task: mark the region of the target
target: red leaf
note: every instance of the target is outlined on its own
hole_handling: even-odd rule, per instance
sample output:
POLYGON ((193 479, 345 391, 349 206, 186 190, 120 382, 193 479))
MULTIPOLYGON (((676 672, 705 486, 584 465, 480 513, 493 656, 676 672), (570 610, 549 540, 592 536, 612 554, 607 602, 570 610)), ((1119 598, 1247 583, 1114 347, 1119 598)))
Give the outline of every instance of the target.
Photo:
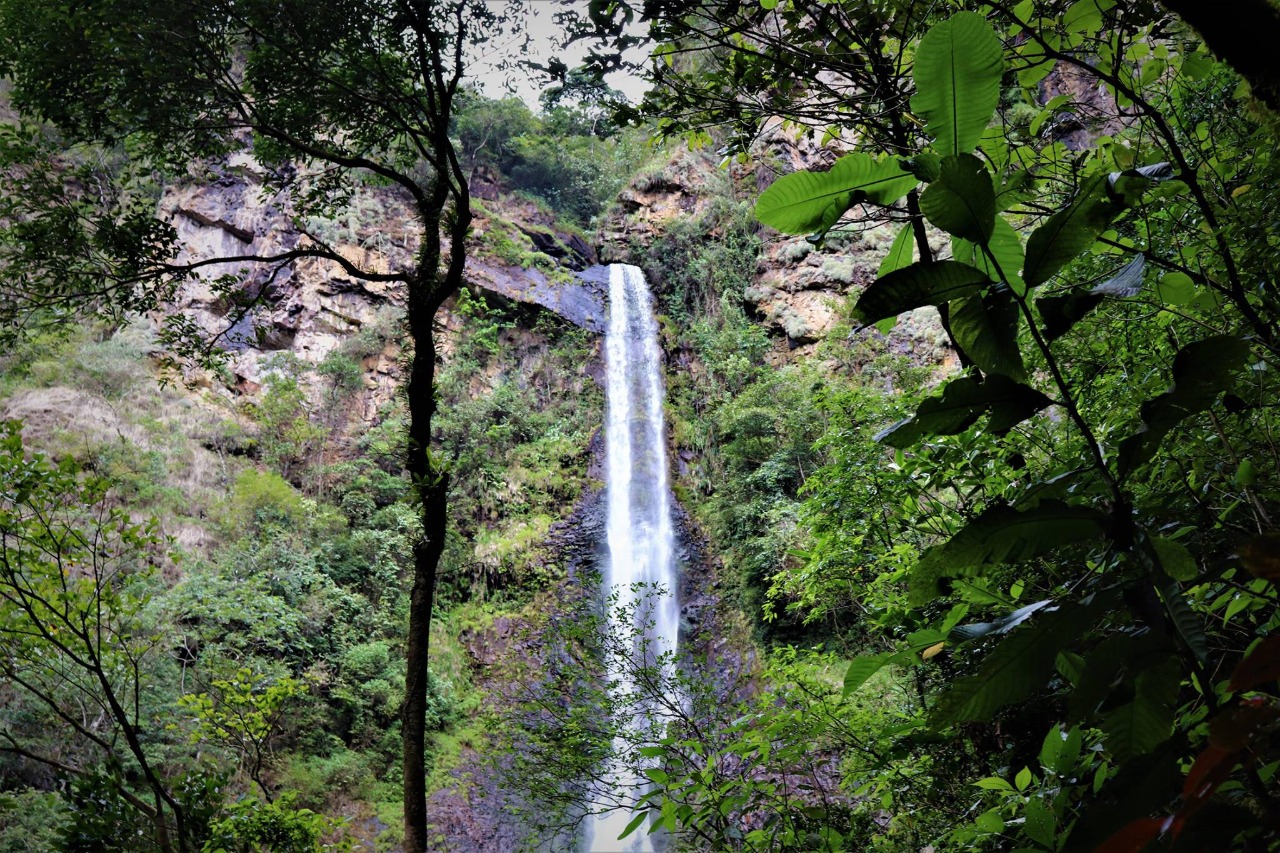
POLYGON ((1146 818, 1133 821, 1120 829, 1098 847, 1094 853, 1139 853, 1160 836, 1173 822, 1172 816, 1162 818, 1146 818))
POLYGON ((1226 780, 1235 765, 1237 752, 1210 745, 1197 757, 1186 778, 1183 790, 1183 813, 1188 814, 1195 809, 1189 807, 1194 803, 1196 808, 1209 798, 1219 784, 1226 780))
POLYGON ((1233 691, 1247 690, 1262 684, 1280 679, 1280 634, 1268 638, 1261 643, 1243 660, 1233 670, 1229 687, 1233 691))

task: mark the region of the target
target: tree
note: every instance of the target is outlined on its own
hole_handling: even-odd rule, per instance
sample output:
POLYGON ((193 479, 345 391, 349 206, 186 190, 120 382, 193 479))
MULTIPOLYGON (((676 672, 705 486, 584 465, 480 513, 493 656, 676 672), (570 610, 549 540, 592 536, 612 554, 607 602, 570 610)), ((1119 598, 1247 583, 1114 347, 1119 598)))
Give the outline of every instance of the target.
MULTIPOLYGON (((9 188, 0 199, 1 316, 7 334, 87 308, 116 319, 161 307, 195 276, 207 276, 243 317, 299 259, 316 258, 359 280, 402 285, 413 352, 406 390, 409 408, 407 469, 418 501, 423 533, 415 544, 406 647, 407 677, 403 722, 406 851, 426 849, 425 730, 429 636, 437 568, 445 540, 450 475, 431 447, 435 401, 435 313, 463 283, 470 212, 467 176, 449 134, 470 50, 519 22, 519 3, 503 6, 472 0, 371 0, 359 3, 262 0, 115 0, 82 7, 4 0, 0 5, 0 69, 12 82, 11 98, 21 119, 0 129, 0 155, 9 188), (181 260, 177 231, 155 216, 155 194, 166 179, 203 180, 199 168, 183 176, 189 164, 214 167, 220 157, 248 147, 265 170, 264 186, 297 220, 342 209, 365 183, 388 186, 423 228, 421 245, 405 269, 362 268, 314 234, 301 234, 284 250, 181 260)), ((190 321, 175 317, 165 335, 179 355, 208 361, 209 350, 190 321)))
MULTIPOLYGON (((160 643, 142 615, 148 598, 136 590, 147 575, 160 543, 153 527, 134 523, 123 509, 109 502, 104 481, 83 478, 73 464, 56 465, 41 456, 27 457, 17 423, 0 423, 0 576, 0 672, 5 682, 5 712, 0 715, 0 750, 76 779, 94 778, 105 765, 138 780, 139 785, 111 784, 117 797, 151 824, 159 850, 194 851, 195 835, 185 808, 148 745, 151 720, 141 699, 149 663, 160 643), (33 731, 28 709, 41 708, 44 720, 55 720, 62 735, 53 738, 33 731), (74 745, 77 758, 66 757, 61 748, 63 739, 74 745)), ((105 803, 111 792, 99 792, 105 803)))

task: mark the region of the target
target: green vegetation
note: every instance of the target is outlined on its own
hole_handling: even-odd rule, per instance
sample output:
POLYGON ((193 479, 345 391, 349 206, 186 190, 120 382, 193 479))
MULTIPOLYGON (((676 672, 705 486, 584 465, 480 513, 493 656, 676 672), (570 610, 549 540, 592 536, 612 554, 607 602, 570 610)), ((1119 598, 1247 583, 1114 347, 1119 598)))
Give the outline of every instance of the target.
MULTIPOLYGON (((694 321, 663 327, 696 367, 671 381, 677 443, 695 449, 684 485, 724 562, 720 588, 735 590, 776 652, 821 643, 844 674, 813 691, 827 701, 894 695, 884 714, 842 710, 795 739, 841 762, 840 783, 791 789, 756 830, 750 804, 774 767, 751 746, 765 732, 773 755, 801 776, 809 759, 793 744, 786 701, 799 688, 776 670, 760 715, 728 738, 692 721, 634 735, 637 766, 655 785, 635 810, 632 832, 658 825, 695 849, 1196 849, 1210 843, 1269 850, 1277 836, 1275 536, 1275 455, 1269 439, 1276 335, 1275 235, 1240 241, 1241 227, 1274 209, 1274 118, 1248 100, 1248 88, 1160 10, 1090 0, 1069 4, 1029 2, 940 9, 914 3, 830 4, 816 29, 811 9, 783 2, 749 9, 715 2, 655 18, 662 81, 647 104, 672 131, 733 148, 778 112, 820 132, 857 131, 861 147, 825 171, 785 175, 759 196, 754 212, 764 224, 820 242, 833 227, 902 222, 878 278, 851 306, 856 324, 876 324, 922 306, 936 307, 964 369, 922 399, 916 370, 837 354, 826 367, 761 365, 733 290, 705 292, 694 321), (716 363, 744 350, 755 354, 719 377, 716 363), (1067 68, 1088 82, 1054 97, 1067 68), (764 80, 772 86, 767 103, 747 97, 764 80), (701 349, 702 317, 720 340, 701 349), (925 225, 950 238, 939 253, 925 225), (858 48, 833 57, 829 38, 858 48), (734 779, 715 776, 728 752, 734 779)), ((747 263, 717 267, 737 283, 752 276, 747 263)))
MULTIPOLYGON (((654 165, 639 133, 605 122, 599 81, 571 72, 541 111, 447 86, 451 107, 419 116, 418 93, 446 83, 400 50, 406 31, 463 38, 385 4, 216 3, 186 23, 156 4, 115 16, 0 0, 0 67, 8 77, 0 149, 11 183, 0 194, 0 415, 0 850, 423 850, 425 793, 499 784, 533 845, 568 839, 613 747, 649 785, 612 803, 680 850, 1265 850, 1280 844, 1279 455, 1273 437, 1280 334, 1277 126, 1269 70, 1211 50, 1163 5, 1084 0, 595 4, 585 22, 608 29, 610 13, 650 16, 657 87, 641 107, 661 134, 701 144, 654 165), (544 543, 587 489, 590 442, 603 420, 596 339, 544 312, 459 285, 465 245, 508 264, 566 275, 552 252, 597 222, 628 179, 638 192, 678 190, 688 209, 631 250, 658 293, 677 493, 709 548, 680 656, 640 663, 544 543), (155 340, 125 315, 165 307, 191 269, 173 261, 178 233, 154 214, 166 176, 242 146, 225 117, 252 137, 270 189, 289 196, 312 242, 264 264, 323 259, 368 284, 405 286, 417 313, 388 310, 321 358, 279 353, 245 396, 154 386, 155 340), (746 308, 770 263, 805 265, 809 281, 855 293, 822 342, 772 339, 746 308), (408 270, 361 269, 333 246, 375 250, 391 186, 415 201, 428 235, 408 270), (399 352, 406 391, 376 398, 365 383, 399 352), (839 143, 825 170, 789 170, 827 143, 839 143), (174 53, 170 30, 184 27, 208 52, 174 53), (877 276, 860 290, 863 256, 875 252, 877 276), (496 188, 490 204, 470 203, 471 184, 496 188), (66 322, 77 304, 98 315, 84 325, 66 322), (739 166, 698 180, 720 155, 739 166)), ((230 304, 238 278, 209 283, 230 304)))
POLYGON ((620 127, 597 116, 586 105, 556 105, 537 115, 519 98, 491 99, 470 92, 458 110, 454 131, 461 153, 473 178, 483 168, 501 176, 510 189, 547 204, 556 216, 563 218, 570 226, 585 227, 612 202, 634 171, 652 155, 645 134, 636 128, 620 127))
MULTIPOLYGON (((403 413, 398 401, 348 446, 334 442, 350 429, 350 399, 364 379, 359 359, 384 349, 396 327, 374 324, 312 367, 295 358, 279 358, 256 400, 238 407, 158 387, 146 368, 147 339, 134 333, 77 333, 30 340, 6 362, 0 408, 26 417, 27 444, 50 448, 62 462, 46 471, 64 489, 88 476, 88 492, 47 498, 55 505, 159 516, 171 540, 147 540, 158 571, 128 575, 128 609, 145 629, 138 728, 146 737, 142 753, 174 787, 165 789, 196 824, 192 841, 213 850, 344 849, 343 844, 367 841, 388 850, 400 840, 399 715, 405 691, 402 628, 416 522, 403 472, 403 413), (286 443, 298 435, 310 436, 312 444, 286 443), (360 825, 376 817, 381 830, 360 825)), ((448 610, 442 619, 426 707, 432 790, 449 785, 463 746, 482 744, 481 692, 459 633, 486 629, 498 613, 519 613, 535 593, 560 580, 559 570, 539 551, 541 539, 583 488, 589 436, 601 421, 601 394, 584 372, 594 344, 586 334, 542 312, 463 292, 455 308, 462 326, 439 373, 441 399, 455 414, 440 421, 440 441, 450 454, 456 515, 440 588, 448 610), (505 481, 502 501, 491 490, 505 481)), ((6 785, 0 843, 23 845, 28 838, 49 836, 48 849, 109 849, 150 817, 130 802, 138 777, 129 761, 75 746, 77 782, 51 801, 35 792, 50 779, 38 758, 12 754, 0 763, 6 785), (81 801, 99 784, 121 793, 111 817, 94 815, 81 801)), ((64 729, 36 694, 18 692, 7 703, 4 723, 24 751, 46 758, 68 748, 48 734, 64 729)), ((6 434, 10 464, 23 457, 16 431, 6 434)), ((113 655, 130 649, 107 639, 113 655)))

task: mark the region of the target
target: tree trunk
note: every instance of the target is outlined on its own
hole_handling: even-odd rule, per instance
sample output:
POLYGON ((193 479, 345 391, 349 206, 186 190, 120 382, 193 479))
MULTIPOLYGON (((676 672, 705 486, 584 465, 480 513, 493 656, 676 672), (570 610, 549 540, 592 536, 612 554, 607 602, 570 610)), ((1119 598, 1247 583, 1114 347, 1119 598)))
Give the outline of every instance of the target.
POLYGON ((406 646, 406 690, 402 727, 406 853, 424 853, 427 848, 426 778, 425 754, 426 744, 425 720, 429 688, 429 641, 436 577, 447 525, 448 474, 438 468, 430 452, 432 419, 436 408, 434 383, 435 359, 432 300, 410 300, 409 324, 414 350, 408 383, 409 429, 409 470, 419 502, 423 533, 414 546, 414 574, 410 597, 408 636, 406 646))
POLYGON ((472 219, 466 177, 448 136, 452 88, 440 87, 447 94, 433 144, 449 171, 436 174, 430 192, 418 212, 426 229, 415 275, 408 285, 407 322, 414 349, 407 386, 409 416, 407 467, 419 505, 422 534, 414 546, 414 570, 406 647, 406 690, 402 722, 405 853, 427 853, 426 763, 426 709, 428 700, 430 632, 438 568, 447 531, 449 474, 431 451, 432 421, 436 409, 434 319, 444 300, 459 290, 465 281, 466 241, 472 219), (439 224, 447 222, 449 251, 446 258, 439 224))

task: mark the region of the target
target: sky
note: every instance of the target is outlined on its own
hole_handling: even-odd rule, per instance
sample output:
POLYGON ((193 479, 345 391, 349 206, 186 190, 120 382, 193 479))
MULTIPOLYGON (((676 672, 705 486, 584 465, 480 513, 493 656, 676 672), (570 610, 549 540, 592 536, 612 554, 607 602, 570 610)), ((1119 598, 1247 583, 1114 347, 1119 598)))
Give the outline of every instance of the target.
MULTIPOLYGON (((551 82, 533 72, 512 74, 498 70, 495 66, 499 59, 523 48, 524 34, 488 43, 484 54, 473 58, 469 66, 473 72, 469 79, 489 97, 500 98, 512 93, 521 98, 533 109, 538 109, 538 96, 551 82)), ((587 44, 575 44, 566 49, 559 44, 564 32, 553 21, 554 12, 565 7, 555 0, 528 0, 533 13, 528 26, 530 44, 521 57, 543 63, 554 57, 558 58, 571 68, 580 63, 587 51, 587 44)), ((639 101, 647 86, 644 80, 635 76, 617 73, 607 78, 609 85, 621 91, 634 103, 639 101)), ((643 50, 628 55, 633 59, 643 59, 643 50)), ((503 5, 503 0, 492 0, 495 6, 503 5)), ((585 9, 584 1, 578 4, 585 9)))

